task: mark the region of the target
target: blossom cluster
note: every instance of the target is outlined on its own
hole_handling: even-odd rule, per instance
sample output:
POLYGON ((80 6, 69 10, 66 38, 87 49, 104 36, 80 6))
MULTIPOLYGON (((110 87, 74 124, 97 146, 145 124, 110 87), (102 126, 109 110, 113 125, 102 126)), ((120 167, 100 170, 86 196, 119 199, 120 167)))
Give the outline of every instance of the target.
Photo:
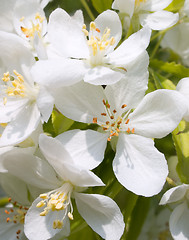
MULTIPOLYGON (((107 170, 101 165, 109 160, 106 154, 108 148, 114 153, 112 164, 113 174, 113 181, 118 181, 122 187, 138 196, 151 197, 161 192, 169 172, 166 158, 154 145, 154 138, 161 139, 168 135, 178 126, 182 119, 189 122, 189 78, 183 78, 178 84, 176 89, 159 89, 149 90, 149 56, 147 49, 153 36, 151 31, 167 31, 161 47, 171 46, 168 28, 173 28, 169 31, 177 31, 174 26, 182 15, 165 10, 173 0, 160 1, 156 0, 114 0, 111 8, 101 12, 92 22, 85 22, 82 11, 77 9, 71 16, 62 8, 55 9, 47 19, 44 8, 49 4, 49 0, 0 0, 1 11, 0 22, 0 73, 1 77, 0 94, 0 184, 9 197, 9 204, 0 209, 0 238, 5 239, 26 239, 33 240, 64 239, 70 236, 70 222, 74 222, 76 210, 91 228, 105 240, 120 240, 125 230, 124 217, 117 203, 99 189, 105 186, 96 169, 100 167, 105 176, 107 170), (64 130, 55 134, 47 126, 56 121, 64 130), (80 122, 84 124, 84 128, 78 128, 71 124, 80 122), (69 127, 63 127, 68 123, 69 127), (97 187, 94 194, 93 189, 97 187)), ((174 210, 170 219, 170 230, 174 239, 182 240, 189 239, 189 233, 185 221, 189 215, 188 200, 189 202, 188 185, 184 184, 171 189, 163 196, 160 204, 176 202, 183 199, 183 203, 174 210)), ((181 10, 187 14, 188 1, 185 1, 185 8, 181 10)), ((182 61, 187 63, 187 52, 182 61)), ((177 28, 183 27, 180 23, 177 28)))

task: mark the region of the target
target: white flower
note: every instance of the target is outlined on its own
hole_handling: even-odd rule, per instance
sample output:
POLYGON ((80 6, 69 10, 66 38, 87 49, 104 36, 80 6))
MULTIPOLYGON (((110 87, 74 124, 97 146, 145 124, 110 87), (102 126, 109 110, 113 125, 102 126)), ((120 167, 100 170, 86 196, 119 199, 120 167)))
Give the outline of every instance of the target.
POLYGON ((188 226, 189 216, 189 209, 188 205, 189 201, 189 185, 185 184, 182 184, 182 185, 169 189, 163 196, 160 202, 160 205, 168 204, 177 203, 177 205, 173 211, 170 217, 169 223, 170 231, 174 240, 188 240, 189 238, 189 230, 188 226))
POLYGON ((120 13, 124 13, 131 18, 134 16, 139 18, 139 21, 142 26, 147 26, 154 30, 162 30, 172 26, 177 23, 179 17, 178 13, 174 14, 170 12, 163 10, 164 9, 173 1, 171 0, 166 0, 162 1, 156 0, 127 0, 129 1, 121 0, 115 0, 113 3, 112 8, 120 11, 120 13))
POLYGON ((189 23, 187 22, 183 22, 173 28, 167 32, 166 33, 161 43, 161 46, 165 48, 169 48, 179 55, 184 65, 189 66, 189 48, 187 38, 188 40, 189 32, 189 23))
POLYGON ((47 21, 43 9, 50 0, 39 1, 41 0, 20 0, 12 1, 1 0, 1 10, 3 13, 0 18, 1 23, 0 26, 0 30, 17 34, 25 40, 25 45, 31 49, 38 57, 42 59, 46 59, 47 57, 46 49, 47 39, 44 37, 47 31, 47 21))
POLYGON ((185 115, 184 114, 184 119, 187 121, 189 121, 189 78, 187 77, 182 79, 181 79, 177 85, 176 90, 178 91, 184 96, 188 109, 185 115))
MULTIPOLYGON (((89 32, 85 24, 82 26, 82 20, 81 16, 76 18, 70 17, 63 9, 57 9, 50 15, 48 27, 48 33, 49 41, 55 50, 52 59, 37 62, 34 68, 35 73, 34 74, 35 81, 39 82, 51 87, 57 88, 60 86, 71 85, 83 79, 85 81, 95 85, 103 85, 112 84, 127 76, 130 70, 130 65, 134 65, 138 59, 148 46, 150 39, 151 31, 149 28, 145 28, 134 34, 127 39, 119 46, 115 49, 121 38, 122 32, 121 23, 118 16, 114 11, 108 10, 99 15, 95 20, 96 21, 90 23, 89 32), (73 66, 69 67, 67 66, 68 62, 72 62, 73 66), (40 78, 36 78, 39 73, 40 78)), ((144 65, 147 70, 148 62, 145 58, 144 65)))
POLYGON ((23 46, 23 42, 20 38, 13 34, 4 32, 0 32, 0 36, 1 40, 0 45, 1 54, 0 59, 1 63, 0 72, 2 78, 0 88, 1 95, 0 102, 0 122, 4 124, 5 128, 0 139, 0 146, 14 145, 23 141, 38 127, 40 121, 47 121, 53 109, 53 99, 45 89, 34 82, 30 74, 30 70, 35 61, 29 50, 23 46))
POLYGON ((99 136, 95 137, 97 152, 103 151, 102 142, 110 141, 112 144, 117 143, 116 154, 113 163, 114 172, 119 182, 128 189, 139 195, 150 196, 158 193, 162 188, 168 173, 167 164, 163 155, 154 146, 154 142, 150 138, 162 138, 175 129, 186 111, 186 107, 185 102, 182 97, 177 91, 163 90, 158 90, 144 96, 148 74, 146 72, 138 71, 138 75, 132 78, 131 81, 126 82, 122 80, 115 84, 108 86, 104 89, 100 86, 95 86, 82 82, 69 87, 62 88, 56 91, 55 104, 58 109, 66 116, 74 120, 89 123, 97 123, 101 128, 99 136), (97 143, 99 138, 100 145, 97 143))
MULTIPOLYGON (((102 182, 95 174, 88 170, 81 167, 83 165, 76 165, 70 154, 66 150, 62 144, 56 139, 54 139, 45 135, 41 135, 39 141, 40 150, 41 150, 48 162, 48 163, 44 160, 28 154, 15 154, 6 159, 4 163, 9 166, 9 171, 31 185, 44 189, 44 193, 39 196, 33 203, 26 215, 25 222, 25 233, 28 238, 32 240, 45 240, 51 238, 59 233, 63 236, 67 236, 70 232, 69 225, 69 219, 73 220, 74 217, 71 197, 75 198, 76 204, 79 212, 92 229, 98 233, 99 235, 108 240, 119 240, 124 230, 124 224, 122 215, 116 203, 108 197, 95 194, 85 194, 80 192, 83 191, 88 187, 93 186, 104 186, 102 182)), ((78 153, 73 147, 72 152, 78 153)))

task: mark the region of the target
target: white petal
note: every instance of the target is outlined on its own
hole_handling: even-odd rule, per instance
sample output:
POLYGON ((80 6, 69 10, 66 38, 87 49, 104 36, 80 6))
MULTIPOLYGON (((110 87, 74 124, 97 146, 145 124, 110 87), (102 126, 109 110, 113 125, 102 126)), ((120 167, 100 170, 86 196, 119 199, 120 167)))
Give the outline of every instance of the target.
POLYGON ((6 192, 7 196, 11 197, 14 201, 16 201, 20 204, 24 206, 28 206, 30 205, 30 201, 28 199, 28 189, 26 183, 13 175, 10 174, 10 173, 0 174, 0 181, 2 189, 6 192))
POLYGON ((65 87, 57 90, 54 95, 55 99, 55 104, 56 106, 59 110, 61 112, 66 116, 76 121, 84 122, 88 123, 92 123, 95 116, 98 120, 102 119, 101 112, 102 114, 105 110, 102 100, 106 98, 105 97, 103 90, 104 89, 100 86, 95 86, 84 82, 80 82, 70 87, 65 87))
POLYGON ((119 240, 121 237, 123 233, 125 225, 123 219, 123 217, 116 203, 110 198, 106 196, 94 194, 90 194, 74 193, 75 197, 76 203, 78 210, 81 215, 85 220, 89 226, 103 238, 107 240, 119 240))
POLYGON ((99 29, 101 33, 105 33, 104 32, 108 27, 110 30, 110 38, 113 37, 115 38, 115 43, 113 48, 112 46, 111 51, 113 50, 113 49, 119 42, 121 38, 122 34, 122 27, 121 22, 117 13, 113 11, 109 10, 107 10, 98 15, 98 16, 95 20, 96 25, 99 29))
POLYGON ((64 181, 68 181, 72 183, 73 185, 82 187, 95 186, 102 186, 104 185, 100 179, 93 173, 82 168, 74 164, 74 163, 71 156, 58 139, 54 139, 50 137, 48 137, 44 134, 41 134, 39 140, 39 145, 42 152, 51 166, 53 167, 58 174, 64 181))
POLYGON ((134 65, 135 66, 131 67, 125 75, 125 78, 121 80, 117 83, 106 87, 104 91, 109 103, 111 107, 115 108, 116 110, 121 109, 122 104, 126 104, 129 110, 130 109, 135 108, 142 99, 144 96, 146 89, 147 91, 148 77, 148 72, 147 68, 148 62, 148 55, 145 53, 140 57, 134 65))
POLYGON ((80 27, 81 28, 82 28, 84 23, 84 19, 83 15, 82 10, 77 10, 72 17, 72 19, 76 21, 76 22, 80 27))
MULTIPOLYGON (((4 71, 9 71, 11 74, 13 70, 15 70, 19 73, 25 77, 25 71, 23 71, 23 68, 31 69, 29 68, 34 64, 35 60, 33 57, 32 53, 24 46, 25 42, 21 38, 14 34, 4 32, 0 31, 0 48, 1 54, 0 59, 5 67, 7 69, 4 71), (17 46, 16 48, 14 47, 17 46)), ((23 80, 27 80, 27 77, 26 79, 23 80)))
POLYGON ((36 187, 45 189, 56 188, 60 183, 57 178, 55 172, 47 162, 37 157, 22 151, 22 149, 15 149, 11 151, 4 156, 4 165, 8 172, 14 176, 36 187))
POLYGON ((73 162, 81 167, 88 169, 92 169, 98 166, 102 161, 104 157, 104 153, 106 148, 107 142, 107 135, 96 131, 88 130, 84 131, 76 130, 72 130, 63 133, 57 136, 56 138, 60 141, 70 154, 73 160, 73 162))
POLYGON ((185 78, 181 79, 177 85, 176 90, 180 92, 186 99, 186 103, 188 107, 188 110, 185 115, 184 118, 187 121, 189 121, 189 78, 185 78))
POLYGON ((0 24, 0 30, 3 31, 10 32, 14 32, 13 19, 13 11, 15 3, 15 0, 8 0, 10 1, 5 0, 1 0, 1 7, 0 24))
POLYGON ((141 136, 133 135, 120 134, 118 141, 116 150, 116 154, 113 163, 113 169, 117 179, 125 188, 133 192, 138 195, 142 195, 147 197, 152 196, 160 192, 165 182, 168 173, 168 169, 166 161, 164 155, 157 150, 154 146, 153 140, 145 138, 141 136))
POLYGON ((178 13, 174 14, 172 12, 164 11, 159 11, 149 14, 140 14, 139 16, 141 25, 143 26, 147 26, 154 30, 163 30, 170 27, 174 25, 178 22, 179 18, 179 14, 178 13))
POLYGON ((52 12, 49 19, 48 32, 49 39, 50 41, 59 53, 63 56, 78 58, 88 58, 89 56, 89 52, 87 44, 84 33, 82 32, 82 28, 80 28, 79 24, 76 23, 75 19, 72 19, 63 9, 57 8, 56 10, 52 12))
POLYGON ((129 63, 136 59, 137 57, 141 55, 148 46, 150 39, 151 34, 151 30, 147 27, 144 27, 144 28, 133 34, 127 39, 115 50, 107 56, 108 62, 113 65, 121 66, 123 65, 124 66, 129 63))
POLYGON ((33 22, 34 24, 38 23, 35 18, 37 13, 39 13, 41 17, 44 17, 44 19, 42 23, 42 34, 43 36, 46 32, 47 26, 47 21, 45 17, 45 14, 38 0, 26 0, 28 1, 22 0, 20 0, 16 2, 13 15, 14 25, 16 32, 26 40, 27 40, 27 38, 23 32, 22 33, 21 27, 31 28, 33 22), (25 17, 24 18, 23 22, 19 20, 23 17, 25 17))
POLYGON ((133 0, 126 0, 128 1, 122 0, 115 0, 112 5, 112 8, 120 11, 120 13, 125 13, 129 15, 130 17, 131 18, 133 14, 135 6, 135 1, 133 0))
MULTIPOLYGON (((3 101, 0 101, 0 122, 2 123, 6 123, 12 121, 10 120, 14 120, 21 110, 24 108, 28 101, 29 100, 25 98, 21 99, 14 97, 16 98, 10 98, 8 99, 6 104, 3 103, 3 101)), ((1 100, 3 100, 2 98, 1 100)))
POLYGON ((54 99, 46 89, 42 87, 40 87, 39 95, 38 96, 37 101, 37 105, 40 112, 42 121, 43 121, 47 122, 53 110, 54 104, 54 99))
POLYGON ((165 193, 161 199, 160 203, 158 204, 162 205, 170 203, 174 203, 184 198, 184 197, 186 193, 189 188, 189 185, 183 184, 178 186, 177 186, 170 189, 165 193))
POLYGON ((5 146, 12 145, 19 143, 25 140, 38 126, 40 119, 40 114, 38 109, 35 103, 33 105, 29 105, 22 110, 15 119, 8 124, 3 132, 3 133, 0 139, 0 145, 1 147, 5 146))
POLYGON ((147 0, 149 1, 145 1, 142 6, 143 11, 144 10, 151 11, 158 11, 163 9, 167 7, 173 0, 166 0, 162 1, 156 0, 147 0))
POLYGON ((135 128, 135 133, 146 137, 155 138, 162 138, 175 129, 181 120, 186 111, 185 99, 177 91, 169 90, 158 90, 151 93, 147 94, 135 110, 134 112, 129 115, 130 121, 130 128, 135 128))
MULTIPOLYGON (((53 236, 61 231, 63 232, 63 236, 68 236, 70 232, 68 218, 65 219, 65 227, 62 228, 64 229, 54 229, 53 226, 53 222, 58 219, 57 218, 57 212, 55 211, 51 211, 45 216, 40 216, 40 212, 42 212, 44 208, 37 208, 36 206, 41 200, 42 199, 38 197, 33 203, 31 207, 29 209, 27 213, 25 218, 25 222, 24 231, 27 237, 31 240, 46 240, 53 237, 53 236)), ((61 211, 60 213, 59 211, 59 217, 61 220, 61 216, 63 216, 65 211, 61 211)))
POLYGON ((44 43, 42 38, 40 37, 39 36, 37 33, 35 33, 33 41, 34 48, 37 54, 37 56, 39 59, 44 60, 48 58, 47 53, 46 47, 44 43))
POLYGON ((84 77, 84 81, 90 83, 90 84, 99 85, 108 85, 113 84, 117 82, 124 77, 124 74, 118 71, 113 70, 108 67, 101 66, 97 66, 97 67, 92 68, 86 72, 85 76, 84 77))
POLYGON ((186 202, 184 202, 184 203, 176 207, 173 211, 170 217, 169 225, 170 227, 170 231, 174 240, 188 240, 189 238, 189 230, 188 226, 189 214, 189 209, 186 202))
POLYGON ((86 71, 83 61, 71 59, 57 58, 58 59, 44 60, 39 61, 33 66, 32 71, 31 70, 35 82, 36 82, 44 86, 51 88, 59 88, 59 87, 72 85, 82 80, 86 71))

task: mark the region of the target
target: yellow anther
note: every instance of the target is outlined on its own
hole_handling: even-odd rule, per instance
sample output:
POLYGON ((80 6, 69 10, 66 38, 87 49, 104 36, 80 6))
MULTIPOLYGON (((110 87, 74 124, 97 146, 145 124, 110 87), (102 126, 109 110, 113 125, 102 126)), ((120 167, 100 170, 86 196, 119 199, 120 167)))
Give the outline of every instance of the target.
POLYGON ((112 47, 115 43, 115 38, 113 37, 112 36, 110 40, 110 44, 112 47))
POLYGON ((36 206, 38 208, 42 207, 46 204, 45 203, 44 201, 40 201, 36 206))
POLYGON ((75 219, 73 217, 73 215, 70 211, 68 214, 69 219, 71 220, 75 219))
POLYGON ((59 220, 55 220, 53 223, 53 228, 56 229, 62 229, 63 225, 63 222, 59 220))
POLYGON ((86 26, 87 25, 83 24, 82 29, 85 29, 86 31, 86 26))
POLYGON ((90 30, 95 31, 96 30, 96 26, 95 22, 91 22, 90 25, 90 30))
POLYGON ((56 205, 56 207, 55 207, 57 210, 64 209, 64 204, 62 202, 58 202, 56 205))
POLYGON ((3 104, 6 105, 7 101, 7 97, 4 97, 3 100, 3 104))
POLYGON ((35 17, 36 21, 38 19, 40 22, 41 24, 43 22, 45 18, 43 17, 38 13, 37 12, 35 17))
POLYGON ((21 23, 25 18, 24 16, 20 18, 21 23))
POLYGON ((4 129, 7 125, 7 123, 0 123, 0 124, 4 129))
POLYGON ((86 37, 90 34, 89 33, 86 29, 82 29, 82 30, 84 33, 86 37))
POLYGON ((40 194, 40 198, 44 199, 48 199, 48 195, 46 194, 40 194))
POLYGON ((5 82, 11 81, 10 80, 10 76, 9 72, 5 72, 7 73, 4 73, 2 80, 5 82))
POLYGON ((45 210, 39 214, 41 215, 39 216, 46 216, 48 212, 49 211, 45 210))

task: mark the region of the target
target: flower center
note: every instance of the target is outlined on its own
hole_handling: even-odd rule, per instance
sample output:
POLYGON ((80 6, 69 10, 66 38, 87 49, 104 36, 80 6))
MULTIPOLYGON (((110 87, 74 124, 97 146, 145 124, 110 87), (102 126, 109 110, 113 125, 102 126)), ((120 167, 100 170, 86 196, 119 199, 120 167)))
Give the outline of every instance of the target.
POLYGON ((135 7, 139 7, 140 5, 141 4, 146 2, 148 0, 135 0, 135 7))
MULTIPOLYGON (((13 70, 13 72, 15 76, 10 76, 9 72, 4 73, 4 75, 2 79, 5 84, 6 85, 4 85, 6 89, 5 91, 8 96, 14 96, 25 97, 25 92, 24 79, 22 75, 20 74, 15 70, 13 70)), ((7 97, 4 97, 3 100, 4 106, 7 102, 7 97)))
POLYGON ((45 216, 51 211, 55 211, 59 212, 62 211, 61 217, 57 217, 57 218, 53 223, 53 228, 56 229, 61 229, 63 226, 63 222, 66 216, 71 220, 73 220, 73 209, 71 201, 71 195, 73 190, 73 186, 69 183, 64 183, 63 186, 58 189, 52 191, 48 193, 42 194, 41 193, 40 197, 42 200, 35 206, 38 208, 44 207, 43 211, 40 214, 40 216, 45 216), (71 208, 71 211, 68 210, 71 208))
POLYGON ((15 75, 10 75, 10 73, 8 72, 4 73, 4 74, 2 79, 4 83, 3 88, 4 86, 4 93, 3 102, 5 106, 7 102, 7 97, 19 97, 23 98, 27 96, 28 97, 30 96, 31 99, 35 99, 38 92, 38 88, 37 86, 33 89, 27 85, 25 81, 23 76, 15 70, 13 70, 13 74, 15 75))
POLYGON ((109 47, 114 45, 115 43, 115 38, 113 37, 110 38, 110 29, 108 28, 106 28, 102 34, 99 28, 97 28, 95 22, 91 22, 90 25, 90 31, 89 33, 86 29, 86 25, 84 23, 82 30, 84 33, 86 37, 87 43, 89 47, 90 55, 90 61, 91 65, 95 66, 103 63, 103 58, 105 55, 109 47))
MULTIPOLYGON (((21 30, 24 34, 26 37, 27 38, 33 39, 36 32, 41 38, 42 28, 42 24, 45 18, 43 17, 38 13, 36 13, 35 18, 35 20, 33 21, 31 21, 31 27, 25 27, 21 26, 21 30)), ((26 18, 23 17, 19 20, 24 23, 24 19, 26 18)), ((24 25, 26 25, 25 23, 24 25)))
MULTIPOLYGON (((103 129, 105 131, 109 131, 110 133, 110 134, 107 140, 110 141, 113 136, 119 136, 119 133, 122 132, 133 133, 135 132, 134 128, 130 129, 128 126, 130 120, 129 120, 128 116, 130 111, 126 112, 123 112, 123 110, 128 106, 125 104, 123 104, 119 110, 118 112, 115 108, 112 112, 109 102, 104 100, 102 101, 105 108, 105 112, 101 113, 101 116, 103 116, 105 120, 103 123, 99 123, 99 124, 103 129)), ((97 123, 97 118, 93 118, 93 123, 97 123)))
MULTIPOLYGON (((27 212, 28 208, 26 207, 21 206, 20 204, 20 206, 16 203, 18 202, 14 202, 12 207, 6 209, 5 212, 8 216, 6 220, 7 223, 19 224, 23 225, 25 220, 25 216, 27 212)), ((22 231, 23 230, 19 229, 16 232, 16 238, 19 239, 20 239, 20 235, 22 231)), ((10 200, 11 202, 11 199, 10 200)))

